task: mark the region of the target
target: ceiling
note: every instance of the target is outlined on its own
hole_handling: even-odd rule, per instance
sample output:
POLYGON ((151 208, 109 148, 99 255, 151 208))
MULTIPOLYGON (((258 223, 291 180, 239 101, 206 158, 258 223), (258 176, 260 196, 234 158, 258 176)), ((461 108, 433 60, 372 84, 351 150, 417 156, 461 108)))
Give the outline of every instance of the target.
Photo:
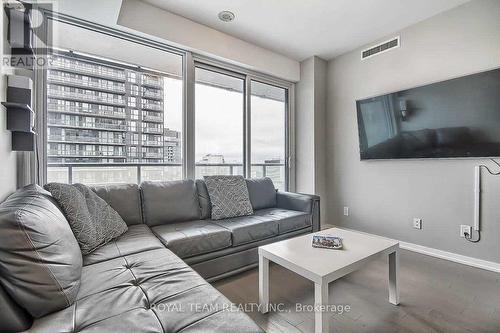
POLYGON ((394 32, 469 1, 469 0, 273 0, 204 0, 141 0, 143 1, 223 32, 297 60, 302 60, 313 55, 319 56, 327 60, 383 37, 394 32), (217 14, 223 10, 230 10, 237 16, 233 22, 226 23, 219 20, 217 14))

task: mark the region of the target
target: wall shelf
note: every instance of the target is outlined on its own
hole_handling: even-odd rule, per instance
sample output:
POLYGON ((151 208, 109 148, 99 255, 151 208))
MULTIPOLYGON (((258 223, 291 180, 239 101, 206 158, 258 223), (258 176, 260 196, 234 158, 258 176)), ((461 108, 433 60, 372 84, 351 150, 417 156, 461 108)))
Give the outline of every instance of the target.
MULTIPOLYGON (((36 134, 34 130, 35 118, 35 111, 31 108, 32 102, 32 92, 33 84, 30 75, 14 75, 8 75, 7 101, 0 103, 6 108, 7 116, 7 130, 12 131, 12 150, 17 151, 34 151, 36 134)), ((7 35, 11 50, 11 54, 17 57, 19 61, 27 61, 34 58, 34 52, 32 46, 33 33, 29 10, 32 6, 22 3, 16 3, 15 5, 7 6, 3 6, 8 18, 8 30, 7 35)), ((32 70, 32 64, 20 63, 14 66, 20 69, 27 69, 32 70)))
POLYGON ((29 105, 25 104, 5 102, 0 103, 5 106, 7 110, 7 129, 14 132, 33 132, 34 124, 34 112, 29 105))

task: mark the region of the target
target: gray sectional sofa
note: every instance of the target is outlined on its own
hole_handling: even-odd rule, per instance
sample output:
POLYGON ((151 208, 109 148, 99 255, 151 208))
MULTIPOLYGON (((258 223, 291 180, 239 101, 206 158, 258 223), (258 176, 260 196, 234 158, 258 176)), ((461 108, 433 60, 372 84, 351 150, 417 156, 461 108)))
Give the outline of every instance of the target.
POLYGON ((41 315, 35 314, 44 312, 44 306, 52 306, 47 282, 23 274, 22 265, 47 267, 57 277, 62 275, 65 279, 61 285, 75 277, 65 276, 62 251, 67 241, 62 239, 64 232, 44 229, 41 235, 37 229, 37 219, 52 219, 48 225, 63 227, 67 222, 49 193, 33 184, 16 192, 0 205, 0 332, 27 330, 31 332, 187 332, 261 332, 260 328, 245 314, 238 311, 231 311, 230 302, 207 282, 246 270, 258 265, 257 249, 260 245, 319 230, 319 197, 276 191, 269 178, 247 180, 250 198, 255 215, 215 221, 210 220, 210 201, 204 181, 145 182, 138 186, 134 184, 98 186, 92 189, 121 215, 129 229, 125 234, 85 256, 72 258, 73 263, 81 259, 78 294, 74 303, 63 306, 60 310, 41 315), (15 228, 20 218, 37 233, 36 239, 24 246, 14 239, 21 231, 15 228), (30 297, 34 300, 35 313, 23 306, 30 297), (44 236, 60 238, 53 241, 43 241, 44 236))

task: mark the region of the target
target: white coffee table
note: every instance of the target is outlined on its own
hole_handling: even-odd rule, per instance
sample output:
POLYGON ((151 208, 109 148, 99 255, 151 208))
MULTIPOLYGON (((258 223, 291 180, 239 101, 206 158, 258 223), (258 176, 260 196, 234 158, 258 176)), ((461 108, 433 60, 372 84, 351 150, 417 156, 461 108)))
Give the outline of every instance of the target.
POLYGON ((259 247, 259 296, 260 308, 263 313, 267 313, 269 309, 269 261, 274 262, 314 282, 315 288, 315 333, 329 333, 328 316, 325 311, 319 311, 316 309, 325 309, 329 303, 328 294, 328 284, 360 268, 369 261, 382 255, 388 255, 389 267, 389 302, 395 305, 399 305, 398 277, 397 277, 399 254, 399 242, 391 239, 338 228, 332 228, 318 232, 282 241, 259 247), (316 248, 312 247, 312 236, 320 234, 326 234, 343 238, 343 249, 339 250, 316 248))

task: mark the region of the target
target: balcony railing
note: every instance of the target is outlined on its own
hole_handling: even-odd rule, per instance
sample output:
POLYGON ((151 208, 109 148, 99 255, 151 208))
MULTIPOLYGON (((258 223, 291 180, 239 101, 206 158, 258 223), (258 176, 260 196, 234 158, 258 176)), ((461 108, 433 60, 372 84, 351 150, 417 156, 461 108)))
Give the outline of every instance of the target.
POLYGON ((159 111, 163 110, 163 107, 161 103, 149 103, 145 102, 147 103, 142 103, 142 109, 153 110, 159 111))
POLYGON ((151 146, 159 147, 164 145, 165 144, 161 141, 151 140, 143 140, 142 143, 142 145, 151 146))
POLYGON ((143 75, 142 79, 142 83, 143 85, 147 85, 157 87, 162 87, 160 78, 154 78, 143 75))
POLYGON ((123 105, 125 104, 125 99, 120 97, 120 98, 107 97, 93 94, 94 93, 83 93, 73 92, 56 89, 48 89, 48 96, 49 98, 53 97, 60 98, 64 99, 69 98, 92 102, 98 102, 110 104, 123 105))
POLYGON ((143 158, 163 158, 163 152, 142 152, 143 158))
POLYGON ((149 90, 145 90, 147 91, 143 91, 143 96, 145 97, 157 99, 161 99, 162 98, 162 94, 160 92, 156 92, 149 90))
POLYGON ((142 132, 147 133, 153 133, 162 134, 163 132, 163 128, 149 127, 143 127, 142 130, 142 132))
POLYGON ((48 156, 55 157, 64 157, 69 156, 74 157, 72 156, 79 157, 106 157, 121 158, 125 157, 125 153, 116 153, 112 151, 97 151, 75 150, 66 150, 48 149, 48 156))
POLYGON ((58 69, 62 69, 67 70, 72 72, 76 72, 94 75, 96 76, 110 78, 122 81, 126 80, 125 79, 125 72, 97 65, 93 65, 74 61, 69 62, 58 58, 54 58, 50 65, 53 68, 58 69))
POLYGON ((87 108, 72 106, 67 106, 51 103, 47 103, 47 109, 49 112, 68 113, 72 113, 79 114, 83 113, 86 114, 90 114, 99 116, 112 117, 116 118, 125 119, 126 115, 125 110, 122 111, 108 110, 100 108, 87 108))
POLYGON ((159 122, 163 122, 163 116, 144 115, 143 114, 142 119, 146 121, 159 122))
MULTIPOLYGON (((124 183, 140 183, 147 180, 158 181, 182 179, 182 164, 178 163, 107 163, 49 163, 48 168, 48 182, 55 182, 97 184, 124 183)), ((286 190, 285 164, 258 163, 251 166, 252 171, 250 177, 269 177, 273 180, 275 187, 281 190, 286 190)), ((219 164, 197 163, 195 166, 195 172, 196 178, 202 178, 203 175, 243 175, 243 164, 219 164)))
POLYGON ((88 136, 84 136, 64 135, 66 136, 58 135, 49 135, 48 140, 50 141, 63 142, 74 143, 72 142, 79 143, 86 143, 109 144, 113 144, 124 145, 126 141, 122 138, 104 138, 88 136))
POLYGON ((77 85, 86 88, 92 88, 114 92, 125 93, 125 86, 123 83, 113 82, 114 81, 99 80, 98 82, 92 81, 86 81, 80 78, 69 77, 52 73, 51 72, 48 76, 49 81, 59 84, 77 85))
POLYGON ((82 128, 87 129, 113 130, 126 131, 127 126, 123 123, 124 124, 101 123, 91 123, 79 121, 73 121, 58 119, 52 119, 48 118, 48 126, 58 125, 62 126, 66 126, 82 128))

